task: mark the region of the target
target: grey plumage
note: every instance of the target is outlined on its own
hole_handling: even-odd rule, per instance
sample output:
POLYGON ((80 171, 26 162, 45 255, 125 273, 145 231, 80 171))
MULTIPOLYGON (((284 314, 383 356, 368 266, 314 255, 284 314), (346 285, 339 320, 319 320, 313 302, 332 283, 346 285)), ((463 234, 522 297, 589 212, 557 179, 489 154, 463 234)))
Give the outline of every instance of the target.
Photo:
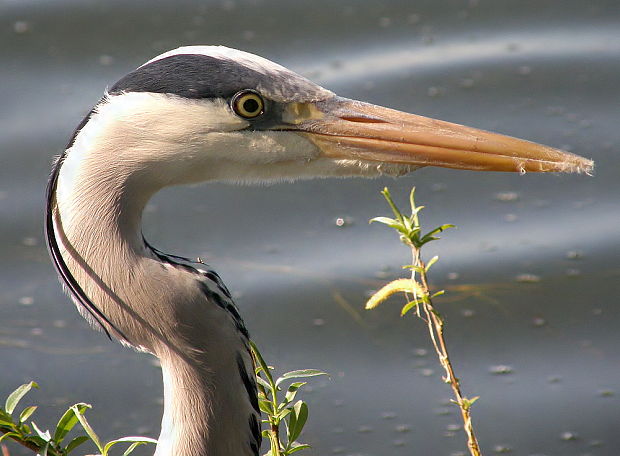
POLYGON ((300 101, 317 101, 334 95, 306 79, 284 68, 271 67, 269 72, 247 66, 231 58, 223 58, 200 54, 177 54, 152 61, 134 70, 122 78, 109 89, 109 94, 114 95, 126 92, 139 92, 162 93, 191 99, 210 98, 229 98, 240 90, 254 88, 269 99, 278 102, 284 102, 294 99, 300 101))

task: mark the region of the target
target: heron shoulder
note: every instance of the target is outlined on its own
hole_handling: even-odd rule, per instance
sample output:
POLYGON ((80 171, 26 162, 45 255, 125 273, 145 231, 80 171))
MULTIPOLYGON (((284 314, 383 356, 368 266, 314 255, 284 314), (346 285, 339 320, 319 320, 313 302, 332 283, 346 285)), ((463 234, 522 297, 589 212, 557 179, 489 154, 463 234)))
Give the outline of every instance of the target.
POLYGON ((212 269, 206 264, 199 260, 193 260, 181 256, 166 254, 152 246, 145 241, 147 247, 160 262, 173 268, 176 268, 194 276, 196 285, 208 302, 217 306, 227 313, 230 317, 235 327, 239 333, 245 340, 249 340, 249 334, 244 322, 230 292, 216 271, 212 269))

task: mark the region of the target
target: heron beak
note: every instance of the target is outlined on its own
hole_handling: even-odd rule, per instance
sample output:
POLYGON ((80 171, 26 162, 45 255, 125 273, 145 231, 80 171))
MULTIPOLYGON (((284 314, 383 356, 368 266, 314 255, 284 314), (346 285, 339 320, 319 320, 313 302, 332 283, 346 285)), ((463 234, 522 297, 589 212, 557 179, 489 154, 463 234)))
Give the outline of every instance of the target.
POLYGON ((301 103, 289 106, 284 118, 297 131, 303 134, 319 147, 323 156, 335 159, 345 159, 419 166, 430 166, 483 171, 532 172, 590 172, 594 166, 592 161, 567 152, 527 141, 456 124, 398 111, 353 100, 337 98, 315 103, 301 103))

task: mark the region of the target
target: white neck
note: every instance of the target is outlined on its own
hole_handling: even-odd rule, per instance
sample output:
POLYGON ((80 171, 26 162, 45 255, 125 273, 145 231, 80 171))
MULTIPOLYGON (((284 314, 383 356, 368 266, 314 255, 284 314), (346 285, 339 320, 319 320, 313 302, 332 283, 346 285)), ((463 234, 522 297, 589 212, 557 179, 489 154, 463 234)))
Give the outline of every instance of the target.
MULTIPOLYGON (((231 455, 254 456, 258 455, 258 445, 256 439, 259 419, 249 400, 249 394, 255 395, 255 391, 244 384, 243 376, 252 376, 251 363, 248 352, 242 347, 234 347, 235 341, 227 337, 224 343, 228 344, 232 343, 234 348, 217 346, 203 352, 193 360, 183 359, 173 353, 159 354, 162 365, 164 389, 164 411, 160 436, 155 456, 227 456, 231 455)), ((226 338, 226 333, 218 336, 226 338)))
MULTIPOLYGON (((217 291, 217 285, 200 274, 161 260, 143 243, 140 226, 142 211, 149 198, 167 182, 141 179, 144 164, 136 163, 131 153, 124 153, 122 141, 93 142, 101 146, 95 150, 85 147, 90 142, 79 136, 70 150, 59 173, 55 232, 63 257, 72 274, 90 299, 129 340, 136 348, 150 352, 161 360, 164 382, 164 411, 160 440, 156 452, 156 456, 233 456, 254 455, 258 453, 256 433, 257 413, 253 406, 255 397, 252 363, 249 353, 247 339, 238 329, 239 323, 224 306, 211 302, 205 294, 204 285, 217 291)), ((85 135, 98 133, 85 129, 85 135)))

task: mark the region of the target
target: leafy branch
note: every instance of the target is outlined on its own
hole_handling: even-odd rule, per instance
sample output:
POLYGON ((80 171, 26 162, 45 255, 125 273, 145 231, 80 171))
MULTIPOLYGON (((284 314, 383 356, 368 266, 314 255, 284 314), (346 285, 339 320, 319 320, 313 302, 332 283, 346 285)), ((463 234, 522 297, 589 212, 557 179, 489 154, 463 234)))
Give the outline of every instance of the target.
POLYGON ((308 416, 308 405, 302 400, 295 401, 297 393, 307 382, 291 382, 286 389, 286 393, 281 401, 278 397, 278 392, 282 391, 284 382, 292 379, 314 377, 328 374, 315 369, 297 370, 285 373, 274 381, 271 371, 273 367, 267 365, 255 344, 250 342, 256 368, 256 377, 258 385, 258 400, 260 409, 267 417, 262 421, 269 426, 262 431, 264 437, 268 438, 270 443, 270 451, 264 456, 285 456, 310 447, 297 441, 306 423, 308 416), (282 441, 280 437, 281 423, 285 423, 286 440, 282 441))
POLYGON ((39 388, 34 381, 20 386, 7 397, 4 408, 0 407, 0 443, 10 439, 42 456, 67 456, 79 446, 88 441, 92 441, 102 456, 108 456, 112 447, 119 443, 131 443, 122 455, 127 456, 138 446, 148 443, 158 443, 155 439, 144 437, 123 437, 103 444, 89 423, 84 414, 87 409, 91 408, 90 404, 80 403, 71 406, 60 418, 53 432, 47 430, 43 431, 34 421, 30 421, 30 425, 26 423, 36 410, 37 406, 26 406, 19 415, 15 416, 13 414, 22 398, 34 388, 39 388), (79 435, 66 442, 67 436, 79 422, 86 435, 79 435))
POLYGON ((478 442, 474 432, 471 415, 471 406, 479 397, 469 398, 463 396, 458 378, 455 374, 448 352, 444 336, 444 321, 433 305, 432 299, 443 294, 444 289, 431 294, 429 287, 427 275, 430 269, 438 260, 437 255, 425 263, 420 255, 422 247, 432 241, 439 239, 436 235, 455 226, 450 224, 442 225, 423 235, 419 219, 419 215, 424 206, 416 206, 415 201, 415 186, 410 193, 409 201, 412 215, 405 216, 395 204, 388 189, 384 188, 382 193, 391 208, 395 218, 383 217, 372 218, 370 222, 377 222, 385 224, 398 232, 401 241, 411 249, 412 255, 412 264, 402 268, 411 270, 411 279, 402 278, 395 280, 386 285, 374 294, 366 304, 366 309, 373 309, 394 294, 402 293, 408 298, 401 310, 402 317, 415 308, 416 316, 426 322, 430 337, 440 362, 445 372, 444 381, 451 386, 455 398, 453 402, 459 406, 468 440, 468 448, 472 456, 481 456, 478 442))

